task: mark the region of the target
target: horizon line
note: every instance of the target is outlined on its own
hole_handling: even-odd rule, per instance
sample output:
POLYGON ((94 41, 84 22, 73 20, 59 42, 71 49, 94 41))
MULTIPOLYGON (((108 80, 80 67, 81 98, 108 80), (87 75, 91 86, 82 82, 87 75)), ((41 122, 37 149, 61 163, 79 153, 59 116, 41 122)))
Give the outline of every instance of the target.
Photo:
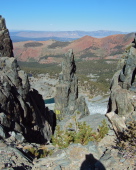
POLYGON ((101 30, 103 29, 99 30, 88 31, 84 30, 65 30, 67 31, 61 30, 50 31, 48 30, 31 30, 27 29, 29 30, 21 29, 7 29, 11 32, 20 31, 27 31, 40 32, 75 32, 79 31, 84 32, 93 32, 104 31, 117 32, 127 33, 136 32, 136 31, 126 31, 112 30, 101 30))

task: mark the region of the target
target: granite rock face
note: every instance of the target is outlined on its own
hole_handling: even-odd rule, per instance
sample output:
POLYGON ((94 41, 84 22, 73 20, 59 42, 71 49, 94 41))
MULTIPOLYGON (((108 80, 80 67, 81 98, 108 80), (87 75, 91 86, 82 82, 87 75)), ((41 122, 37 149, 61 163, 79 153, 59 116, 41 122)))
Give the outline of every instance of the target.
POLYGON ((124 59, 123 57, 121 61, 122 69, 118 71, 117 71, 113 77, 111 85, 111 92, 108 107, 108 112, 106 115, 109 119, 110 120, 117 135, 120 133, 121 133, 127 128, 128 122, 132 120, 136 120, 136 41, 134 40, 130 46, 131 48, 124 53, 124 59))
POLYGON ((5 20, 0 14, 0 57, 8 56, 9 57, 13 57, 13 51, 12 51, 13 49, 12 42, 10 38, 8 28, 7 30, 5 20))
MULTIPOLYGON (((46 108, 43 100, 41 95, 34 89, 30 90, 30 87, 27 75, 24 71, 19 68, 17 61, 13 56, 11 58, 12 52, 12 44, 11 47, 9 42, 11 42, 10 37, 8 37, 9 41, 6 43, 4 39, 0 40, 0 44, 4 47, 0 52, 1 57, 0 58, 0 125, 7 134, 4 136, 10 136, 11 132, 19 133, 23 135, 26 139, 30 141, 35 142, 45 143, 46 141, 50 141, 53 130, 54 122, 54 115, 46 108)), ((4 19, 0 16, 0 35, 3 35, 3 39, 4 38, 4 34, 3 32, 6 28, 4 19)), ((1 136, 2 137, 5 135, 1 136)))
POLYGON ((59 82, 57 86, 56 87, 55 106, 56 113, 66 115, 70 115, 75 113, 75 111, 77 111, 81 113, 83 115, 88 115, 89 113, 84 97, 78 97, 78 80, 76 74, 76 66, 75 64, 73 51, 71 48, 65 55, 64 59, 62 63, 62 71, 59 76, 59 82))

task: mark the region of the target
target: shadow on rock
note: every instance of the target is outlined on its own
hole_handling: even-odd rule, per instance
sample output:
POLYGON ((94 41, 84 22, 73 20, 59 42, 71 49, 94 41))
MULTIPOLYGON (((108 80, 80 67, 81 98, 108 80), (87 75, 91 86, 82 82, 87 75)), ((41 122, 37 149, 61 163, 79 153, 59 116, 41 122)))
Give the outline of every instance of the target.
POLYGON ((19 166, 17 167, 13 167, 14 170, 27 170, 25 169, 29 170, 32 168, 24 166, 19 166))
POLYGON ((86 155, 86 159, 85 160, 82 164, 80 170, 106 170, 106 169, 102 163, 96 159, 94 157, 92 154, 88 154, 90 155, 86 155))

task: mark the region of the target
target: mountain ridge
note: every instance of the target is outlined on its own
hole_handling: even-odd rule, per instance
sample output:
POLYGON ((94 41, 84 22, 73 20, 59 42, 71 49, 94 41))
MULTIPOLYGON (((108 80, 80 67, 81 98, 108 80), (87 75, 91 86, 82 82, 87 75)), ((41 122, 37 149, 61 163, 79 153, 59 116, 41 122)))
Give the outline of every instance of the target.
POLYGON ((26 62, 35 61, 41 63, 60 63, 63 57, 63 54, 67 52, 69 49, 73 49, 76 59, 85 60, 90 60, 94 59, 96 60, 101 58, 106 59, 110 58, 113 59, 120 58, 120 57, 128 44, 129 45, 132 41, 134 36, 134 32, 129 34, 117 34, 102 38, 97 38, 89 36, 85 36, 79 39, 69 42, 63 42, 54 40, 42 41, 35 41, 17 42, 13 43, 14 47, 14 53, 16 58, 20 61, 28 61, 26 62))
POLYGON ((10 35, 13 40, 13 41, 17 41, 18 38, 22 39, 22 40, 26 38, 26 41, 29 37, 29 40, 37 40, 46 38, 47 41, 50 38, 56 38, 56 39, 58 38, 62 39, 63 42, 63 39, 72 39, 70 40, 77 38, 75 39, 80 38, 87 35, 92 36, 98 38, 106 37, 106 36, 118 34, 126 34, 129 32, 113 31, 102 30, 94 31, 31 31, 28 30, 24 31, 10 31, 10 35))

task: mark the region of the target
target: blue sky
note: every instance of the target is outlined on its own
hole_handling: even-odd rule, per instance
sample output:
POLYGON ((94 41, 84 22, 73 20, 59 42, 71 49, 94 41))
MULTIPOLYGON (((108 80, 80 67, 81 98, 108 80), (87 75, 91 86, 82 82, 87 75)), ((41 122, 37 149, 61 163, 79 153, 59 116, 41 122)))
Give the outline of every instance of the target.
POLYGON ((20 30, 31 30, 54 31, 71 31, 78 30, 89 31, 104 30, 125 31, 127 32, 136 31, 135 10, 136 12, 136 0, 0 0, 0 13, 6 20, 7 28, 11 30, 11 29, 20 30))

